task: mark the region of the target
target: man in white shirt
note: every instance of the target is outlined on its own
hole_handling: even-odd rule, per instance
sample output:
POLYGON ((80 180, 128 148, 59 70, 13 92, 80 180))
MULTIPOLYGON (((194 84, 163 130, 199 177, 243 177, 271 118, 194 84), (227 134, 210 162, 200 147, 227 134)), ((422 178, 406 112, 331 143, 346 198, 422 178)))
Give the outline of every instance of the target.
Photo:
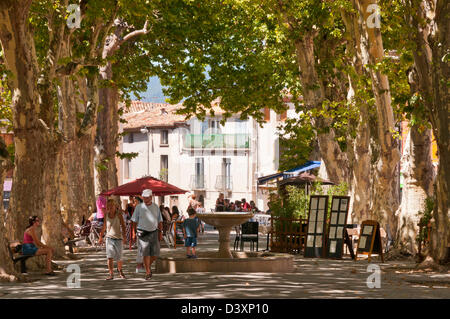
POLYGON ((162 230, 163 224, 163 220, 158 206, 152 202, 152 191, 149 189, 145 189, 142 193, 143 202, 136 206, 133 215, 131 219, 133 228, 138 235, 139 247, 139 252, 143 257, 144 265, 146 273, 145 279, 148 280, 152 277, 151 267, 152 263, 156 260, 160 252, 160 242, 163 238, 162 230))

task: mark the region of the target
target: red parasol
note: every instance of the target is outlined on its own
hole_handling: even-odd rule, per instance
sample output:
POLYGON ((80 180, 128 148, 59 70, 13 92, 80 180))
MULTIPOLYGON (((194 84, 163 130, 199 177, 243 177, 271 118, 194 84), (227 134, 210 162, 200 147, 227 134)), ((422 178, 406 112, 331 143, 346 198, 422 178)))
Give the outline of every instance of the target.
POLYGON ((104 192, 99 195, 108 196, 114 195, 121 196, 141 195, 141 194, 144 189, 148 189, 152 190, 154 196, 163 196, 175 194, 183 194, 189 191, 181 189, 175 186, 158 179, 148 176, 150 177, 143 177, 104 192))

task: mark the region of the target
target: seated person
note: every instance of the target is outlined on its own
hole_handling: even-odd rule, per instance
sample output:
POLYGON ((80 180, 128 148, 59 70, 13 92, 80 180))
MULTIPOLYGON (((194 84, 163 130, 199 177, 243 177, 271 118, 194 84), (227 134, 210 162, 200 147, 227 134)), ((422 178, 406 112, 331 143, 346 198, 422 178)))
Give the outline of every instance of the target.
POLYGON ((215 211, 218 212, 223 212, 225 209, 225 205, 224 194, 222 193, 220 193, 219 196, 216 201, 215 211))
POLYGON ((46 255, 46 263, 47 271, 44 275, 54 276, 55 274, 52 269, 51 264, 53 253, 53 248, 42 243, 37 237, 36 232, 37 227, 41 226, 41 221, 39 217, 35 215, 29 218, 29 225, 26 229, 24 233, 23 243, 22 248, 22 254, 25 255, 37 256, 38 255, 46 255))
POLYGON ((245 211, 246 212, 251 210, 250 204, 246 202, 246 200, 244 197, 241 201, 241 207, 242 211, 245 211))
POLYGON ((179 220, 180 216, 180 214, 177 206, 173 206, 172 208, 172 212, 171 219, 177 221, 175 220, 179 220))
POLYGON ((232 211, 230 201, 229 199, 225 199, 224 202, 225 203, 224 206, 224 211, 232 211))
POLYGON ((237 212, 241 212, 243 211, 242 207, 242 203, 238 200, 236 200, 235 203, 235 210, 233 210, 237 212))
POLYGON ((255 202, 253 201, 254 200, 250 201, 250 210, 254 213, 259 213, 261 212, 256 206, 255 202))

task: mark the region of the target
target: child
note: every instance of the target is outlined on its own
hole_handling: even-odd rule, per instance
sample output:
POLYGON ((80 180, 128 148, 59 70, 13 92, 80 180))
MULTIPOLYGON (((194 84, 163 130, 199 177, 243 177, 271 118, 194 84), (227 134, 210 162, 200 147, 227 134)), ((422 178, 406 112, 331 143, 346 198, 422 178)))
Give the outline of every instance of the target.
POLYGON ((199 224, 196 218, 196 211, 191 206, 188 211, 189 218, 185 219, 183 223, 183 234, 185 239, 185 243, 187 258, 197 258, 196 254, 196 250, 195 248, 197 244, 197 233, 199 229, 199 224))

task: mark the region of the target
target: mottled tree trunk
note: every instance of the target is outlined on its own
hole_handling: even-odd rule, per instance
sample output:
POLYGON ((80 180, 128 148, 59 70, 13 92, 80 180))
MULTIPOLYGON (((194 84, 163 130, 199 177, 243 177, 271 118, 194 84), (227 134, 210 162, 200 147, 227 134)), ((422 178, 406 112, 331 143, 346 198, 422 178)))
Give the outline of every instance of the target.
POLYGON ((43 240, 54 247, 56 255, 62 254, 64 250, 60 237, 61 231, 59 220, 59 209, 57 201, 56 161, 59 143, 53 127, 54 119, 54 112, 51 88, 47 78, 39 82, 40 73, 35 52, 33 34, 28 25, 28 12, 32 1, 5 1, 0 4, 0 38, 7 68, 15 76, 9 79, 13 94, 12 102, 15 149, 15 167, 10 205, 13 216, 12 221, 13 237, 9 240, 21 240, 30 215, 37 215, 43 219, 43 240))
POLYGON ((448 80, 450 76, 450 67, 448 61, 448 50, 450 42, 450 2, 445 0, 425 1, 410 1, 406 1, 405 12, 405 21, 416 31, 409 34, 411 41, 416 44, 416 50, 413 50, 415 66, 417 73, 419 91, 423 100, 424 105, 428 110, 429 118, 438 147, 439 165, 435 188, 436 205, 433 211, 432 225, 433 229, 431 239, 431 256, 436 263, 444 263, 449 260, 450 230, 449 189, 450 177, 450 122, 449 118, 450 104, 450 93, 448 89, 448 80))
POLYGON ((417 126, 413 126, 409 131, 404 148, 404 152, 402 160, 403 187, 402 194, 401 209, 398 216, 399 222, 399 227, 397 237, 398 248, 407 253, 414 254, 418 253, 418 245, 416 238, 419 232, 419 228, 418 224, 420 220, 419 211, 424 211, 424 207, 425 199, 433 195, 433 170, 431 156, 431 130, 426 130, 423 132, 419 132, 417 126))
POLYGON ((349 74, 349 88, 347 98, 349 102, 357 106, 359 113, 357 123, 348 123, 356 126, 356 133, 355 138, 349 138, 348 155, 351 172, 349 187, 350 195, 352 199, 350 209, 353 224, 354 223, 359 223, 370 218, 370 207, 372 200, 372 182, 371 149, 370 144, 371 138, 369 105, 367 105, 367 101, 361 98, 358 93, 366 88, 360 87, 360 82, 367 74, 362 66, 368 63, 368 59, 363 54, 361 39, 361 26, 360 19, 355 12, 348 12, 342 8, 341 13, 346 29, 347 46, 346 50, 349 56, 352 56, 352 66, 355 72, 349 74))
POLYGON ((348 151, 351 154, 350 159, 351 174, 350 187, 350 195, 352 199, 352 205, 350 210, 353 223, 359 223, 370 218, 370 205, 372 201, 371 193, 372 185, 372 181, 371 177, 372 171, 371 164, 370 141, 370 134, 367 110, 364 106, 361 106, 359 119, 356 131, 356 136, 353 142, 350 146, 353 147, 348 151))
POLYGON ((60 110, 59 114, 60 120, 60 129, 63 133, 66 141, 68 141, 64 146, 59 158, 58 163, 60 167, 60 199, 63 219, 66 224, 71 226, 75 223, 81 224, 82 216, 88 217, 88 205, 93 205, 95 201, 93 162, 94 142, 94 138, 96 119, 95 105, 97 105, 96 96, 92 96, 92 92, 97 88, 88 87, 88 79, 83 78, 63 77, 59 88, 60 94, 58 94, 60 110), (83 120, 82 122, 76 114, 83 114, 83 120), (84 124, 84 130, 80 129, 84 124))
MULTIPOLYGON (((99 102, 102 107, 98 117, 97 126, 97 133, 95 142, 96 154, 96 160, 95 158, 97 172, 96 185, 97 194, 118 186, 117 170, 115 158, 118 145, 118 133, 119 129, 118 125, 119 119, 118 111, 119 93, 117 87, 104 87, 99 89, 99 102)), ((112 69, 113 67, 109 61, 106 65, 100 68, 100 76, 103 81, 110 81, 112 78, 112 69)))
MULTIPOLYGON (((0 202, 0 282, 4 280, 9 281, 14 281, 18 275, 15 270, 12 260, 11 260, 7 246, 9 245, 9 241, 6 230, 5 225, 5 212, 2 199, 0 202)), ((0 185, 3 185, 6 173, 6 172, 12 168, 12 164, 10 160, 6 158, 1 159, 0 172, 0 185)), ((0 188, 0 195, 3 199, 3 188, 0 188)), ((1 143, 3 148, 6 144, 1 143)))
MULTIPOLYGON (((314 34, 310 33, 305 35, 300 39, 296 40, 295 45, 298 65, 300 70, 300 80, 303 90, 303 101, 307 109, 316 108, 320 108, 325 98, 325 91, 315 68, 316 64, 314 50, 314 34)), ((317 136, 321 156, 326 165, 328 177, 331 181, 338 183, 347 182, 349 174, 348 171, 348 160, 346 154, 342 152, 335 138, 335 134, 333 129, 329 127, 331 119, 317 118, 312 119, 313 125, 318 131, 317 136), (325 128, 329 128, 324 132, 321 130, 325 128)))
POLYGON ((431 246, 433 259, 439 263, 444 263, 450 261, 450 206, 449 202, 450 182, 450 104, 450 91, 448 87, 448 81, 450 77, 449 51, 450 41, 450 2, 443 0, 438 0, 436 3, 436 31, 434 41, 431 41, 432 45, 432 69, 430 73, 432 77, 433 102, 429 105, 433 126, 433 131, 437 141, 439 157, 439 165, 436 186, 436 191, 437 209, 433 210, 434 224, 434 229, 431 242, 431 246))
POLYGON ((100 67, 100 78, 103 82, 102 86, 98 91, 101 110, 98 116, 97 127, 97 132, 95 140, 95 192, 98 194, 111 188, 118 186, 117 168, 115 159, 118 146, 119 136, 119 129, 118 125, 119 121, 118 107, 119 99, 119 90, 112 82, 114 65, 107 59, 113 56, 120 49, 121 45, 132 42, 137 37, 148 33, 148 21, 145 22, 142 29, 132 31, 126 35, 125 32, 130 27, 124 22, 119 19, 114 22, 115 28, 114 32, 108 36, 102 51, 102 57, 106 62, 105 66, 100 67))
MULTIPOLYGON (((399 173, 398 166, 400 157, 400 153, 398 149, 398 142, 394 139, 395 125, 394 114, 392 109, 389 82, 388 77, 379 70, 372 68, 367 68, 372 81, 372 89, 375 99, 377 122, 376 142, 379 148, 377 153, 371 153, 378 155, 378 159, 374 167, 373 192, 373 199, 371 209, 372 218, 379 221, 392 237, 396 233, 397 227, 396 213, 399 207, 399 173)), ((356 0, 357 9, 363 19, 359 19, 362 37, 362 41, 366 43, 360 46, 363 51, 363 55, 368 57, 369 64, 374 66, 384 58, 384 52, 380 29, 376 27, 372 27, 368 25, 371 13, 367 7, 372 4, 376 4, 376 0, 356 0)))

